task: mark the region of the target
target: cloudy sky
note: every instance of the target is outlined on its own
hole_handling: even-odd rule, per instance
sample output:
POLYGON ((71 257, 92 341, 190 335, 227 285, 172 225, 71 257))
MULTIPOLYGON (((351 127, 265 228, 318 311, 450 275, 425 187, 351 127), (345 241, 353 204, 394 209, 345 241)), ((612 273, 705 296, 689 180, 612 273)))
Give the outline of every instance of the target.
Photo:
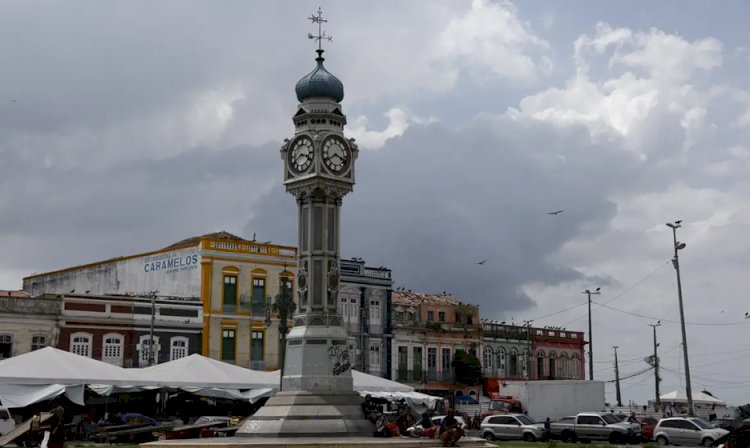
MULTIPOLYGON (((737 404, 750 402, 746 282, 750 257, 750 174, 750 33, 745 24, 750 8, 743 0, 715 3, 694 1, 521 1, 392 1, 322 2, 333 42, 328 45, 326 66, 344 82, 348 133, 361 144, 356 191, 344 200, 343 254, 393 268, 396 285, 424 292, 448 291, 480 306, 484 318, 587 329, 584 288, 603 288, 594 305, 595 378, 612 380, 613 345, 618 345, 623 377, 643 370, 652 344, 650 324, 658 320, 664 391, 681 388, 680 332, 669 220, 685 220, 678 236, 688 247, 680 253, 694 390, 706 389, 737 404)), ((280 140, 293 134, 294 83, 313 68, 314 44, 305 37, 314 29, 306 18, 319 6, 310 2, 166 1, 97 2, 5 0, 0 5, 0 288, 19 288, 23 275, 162 247, 189 236, 222 230, 295 245, 295 202, 281 187, 280 140)), ((643 374, 623 381, 623 399, 642 402, 653 396, 653 375, 643 374)))

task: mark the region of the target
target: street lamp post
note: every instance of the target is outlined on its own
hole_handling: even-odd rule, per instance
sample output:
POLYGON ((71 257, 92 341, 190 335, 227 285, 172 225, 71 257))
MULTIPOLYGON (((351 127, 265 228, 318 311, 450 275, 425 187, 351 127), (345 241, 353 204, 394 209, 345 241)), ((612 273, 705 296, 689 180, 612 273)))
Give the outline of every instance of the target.
POLYGON ((593 371, 593 339, 592 328, 591 299, 591 295, 597 295, 601 294, 600 289, 602 288, 598 287, 593 291, 589 291, 591 290, 587 289, 582 293, 587 294, 588 298, 588 316, 589 338, 589 380, 594 380, 593 371))
POLYGON ((676 271, 678 295, 681 329, 684 360, 688 413, 689 417, 694 415, 688 356, 688 351, 684 313, 679 263, 678 252, 686 247, 686 243, 678 242, 676 235, 677 229, 681 227, 681 220, 665 224, 672 229, 673 233, 674 258, 671 260, 676 271))
POLYGON ((614 365, 615 369, 616 391, 616 398, 618 407, 622 407, 621 392, 620 386, 619 367, 617 354, 617 350, 620 346, 613 346, 614 350, 614 365))
MULTIPOLYGON (((281 379, 284 375, 284 370, 286 350, 286 336, 289 330, 288 325, 289 318, 293 315, 296 310, 296 306, 292 295, 291 280, 282 276, 281 291, 269 305, 266 313, 265 326, 270 327, 272 322, 271 317, 274 313, 279 317, 278 328, 280 340, 280 379, 279 390, 282 391, 282 384, 281 379)), ((282 274, 286 273, 286 269, 282 274)))
POLYGON ((660 380, 659 375, 659 362, 657 349, 658 345, 657 341, 656 328, 661 325, 660 321, 655 324, 649 324, 653 330, 653 346, 654 350, 653 359, 653 364, 655 371, 655 411, 658 412, 661 407, 659 384, 660 380))

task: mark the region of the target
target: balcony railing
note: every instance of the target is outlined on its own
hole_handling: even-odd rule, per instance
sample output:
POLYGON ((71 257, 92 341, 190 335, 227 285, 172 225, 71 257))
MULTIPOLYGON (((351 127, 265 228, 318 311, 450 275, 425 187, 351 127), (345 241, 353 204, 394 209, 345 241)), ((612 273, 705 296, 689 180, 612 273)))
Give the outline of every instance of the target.
POLYGON ((258 370, 260 371, 265 370, 265 361, 263 360, 251 360, 249 363, 249 368, 253 370, 258 370))
POLYGON ((418 370, 409 370, 400 368, 397 370, 396 381, 411 383, 442 382, 454 382, 454 377, 452 369, 448 370, 440 371, 434 369, 418 370))

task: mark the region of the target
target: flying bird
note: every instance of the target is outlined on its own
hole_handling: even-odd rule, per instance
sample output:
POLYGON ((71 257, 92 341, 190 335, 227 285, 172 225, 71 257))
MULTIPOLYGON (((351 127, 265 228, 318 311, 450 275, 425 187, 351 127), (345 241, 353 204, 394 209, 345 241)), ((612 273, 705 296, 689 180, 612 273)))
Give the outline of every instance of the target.
POLYGON ((682 220, 678 220, 674 222, 676 223, 674 224, 681 224, 682 220))
POLYGON ((745 319, 750 319, 750 313, 748 312, 746 312, 745 315, 745 319))
POLYGON ((486 263, 487 260, 483 260, 476 263, 479 265, 482 265, 486 263))
POLYGON ((553 212, 549 212, 546 214, 551 215, 557 215, 563 212, 565 210, 558 210, 553 212))

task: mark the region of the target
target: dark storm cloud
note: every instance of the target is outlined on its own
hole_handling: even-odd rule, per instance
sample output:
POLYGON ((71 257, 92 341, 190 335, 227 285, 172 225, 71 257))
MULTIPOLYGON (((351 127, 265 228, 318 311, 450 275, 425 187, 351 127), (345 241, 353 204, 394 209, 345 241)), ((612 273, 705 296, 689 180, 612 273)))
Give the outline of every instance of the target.
MULTIPOLYGON (((392 139, 379 151, 361 151, 357 167, 357 182, 354 193, 345 198, 342 217, 343 255, 363 257, 371 266, 385 265, 393 269, 396 285, 426 292, 448 291, 482 307, 485 316, 528 308, 533 303, 522 291, 522 285, 532 282, 553 284, 585 278, 582 274, 571 268, 556 266, 546 260, 571 238, 583 230, 594 236, 603 230, 616 209, 606 198, 607 192, 628 178, 637 164, 628 153, 594 146, 583 129, 559 131, 545 125, 487 118, 477 120, 461 130, 450 130, 438 124, 411 127, 401 138, 392 139), (562 214, 553 217, 546 212, 565 208, 562 214), (487 259, 482 266, 476 262, 487 259)), ((264 211, 249 223, 245 230, 271 235, 276 239, 294 239, 296 208, 293 200, 278 184, 259 207, 264 211)))

